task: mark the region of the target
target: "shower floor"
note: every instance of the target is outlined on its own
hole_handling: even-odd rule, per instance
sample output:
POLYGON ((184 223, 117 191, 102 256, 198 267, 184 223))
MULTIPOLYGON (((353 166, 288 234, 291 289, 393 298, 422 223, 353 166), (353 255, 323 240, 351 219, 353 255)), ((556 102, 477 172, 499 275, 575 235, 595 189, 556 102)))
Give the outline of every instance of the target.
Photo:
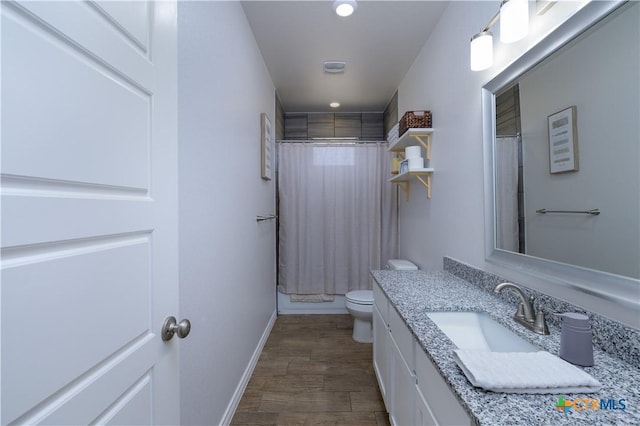
POLYGON ((278 317, 231 423, 235 425, 337 424, 344 425, 370 425, 374 426, 389 425, 388 418, 377 383, 372 363, 372 345, 354 342, 351 337, 353 319, 348 315, 286 315, 278 317))

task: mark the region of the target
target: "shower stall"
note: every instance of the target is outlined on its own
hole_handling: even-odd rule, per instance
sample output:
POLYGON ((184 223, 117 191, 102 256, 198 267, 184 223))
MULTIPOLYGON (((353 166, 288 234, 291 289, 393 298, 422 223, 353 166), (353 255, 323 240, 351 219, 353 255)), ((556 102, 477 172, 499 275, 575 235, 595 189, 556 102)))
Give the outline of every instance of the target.
MULTIPOLYGON (((371 289, 369 270, 382 268, 388 259, 398 257, 397 190, 388 180, 390 176, 390 158, 385 141, 336 140, 278 141, 277 153, 278 241, 278 292, 282 301, 285 294, 289 303, 303 302, 307 303, 341 301, 343 295, 352 290, 371 289)), ((344 303, 337 303, 338 308, 344 311, 344 303)))

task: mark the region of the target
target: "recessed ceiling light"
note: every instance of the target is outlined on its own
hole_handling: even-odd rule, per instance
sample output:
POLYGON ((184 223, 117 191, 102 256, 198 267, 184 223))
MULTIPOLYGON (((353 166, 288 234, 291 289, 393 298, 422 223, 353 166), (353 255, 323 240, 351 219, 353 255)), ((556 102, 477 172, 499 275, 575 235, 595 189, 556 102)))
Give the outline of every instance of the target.
POLYGON ((346 17, 351 15, 357 8, 357 4, 355 0, 336 0, 333 4, 333 8, 335 13, 342 17, 346 17))
POLYGON ((340 105, 340 103, 338 102, 332 102, 328 105, 332 108, 338 108, 340 105))

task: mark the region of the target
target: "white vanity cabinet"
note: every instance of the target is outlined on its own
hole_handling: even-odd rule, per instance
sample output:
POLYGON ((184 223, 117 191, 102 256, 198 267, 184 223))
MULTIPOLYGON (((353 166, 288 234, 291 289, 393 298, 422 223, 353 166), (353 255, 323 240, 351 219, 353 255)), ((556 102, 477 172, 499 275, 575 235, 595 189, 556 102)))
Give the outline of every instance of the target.
POLYGON ((373 313, 373 361, 374 369, 382 396, 386 407, 390 407, 390 401, 387 396, 390 395, 390 359, 389 355, 391 347, 388 319, 388 302, 384 295, 376 294, 381 292, 378 286, 374 284, 374 300, 373 313))
POLYGON ((391 395, 389 399, 391 402, 391 409, 389 412, 391 425, 414 425, 415 401, 416 396, 415 389, 415 341, 411 333, 397 313, 394 308, 389 306, 389 329, 391 348, 390 352, 391 366, 390 376, 391 378, 391 395))
POLYGON ((390 307, 388 300, 377 284, 374 284, 373 331, 374 336, 373 349, 373 364, 385 405, 389 414, 389 420, 392 425, 413 425, 415 421, 415 358, 414 341, 410 332, 393 307, 390 307))
POLYGON ((374 368, 388 413, 391 424, 395 426, 416 425, 471 425, 472 421, 429 358, 419 345, 404 322, 390 303, 375 281, 373 287, 374 298, 373 321, 374 334, 373 351, 374 368))

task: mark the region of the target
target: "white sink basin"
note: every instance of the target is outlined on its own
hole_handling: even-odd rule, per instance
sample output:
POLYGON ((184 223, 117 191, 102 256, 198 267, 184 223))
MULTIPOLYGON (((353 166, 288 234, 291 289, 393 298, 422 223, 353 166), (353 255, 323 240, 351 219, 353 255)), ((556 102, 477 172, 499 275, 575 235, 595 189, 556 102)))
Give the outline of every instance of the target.
POLYGON ((467 312, 430 312, 428 316, 459 349, 470 350, 480 350, 498 352, 531 352, 541 350, 525 340, 504 326, 493 319, 487 313, 467 312))

